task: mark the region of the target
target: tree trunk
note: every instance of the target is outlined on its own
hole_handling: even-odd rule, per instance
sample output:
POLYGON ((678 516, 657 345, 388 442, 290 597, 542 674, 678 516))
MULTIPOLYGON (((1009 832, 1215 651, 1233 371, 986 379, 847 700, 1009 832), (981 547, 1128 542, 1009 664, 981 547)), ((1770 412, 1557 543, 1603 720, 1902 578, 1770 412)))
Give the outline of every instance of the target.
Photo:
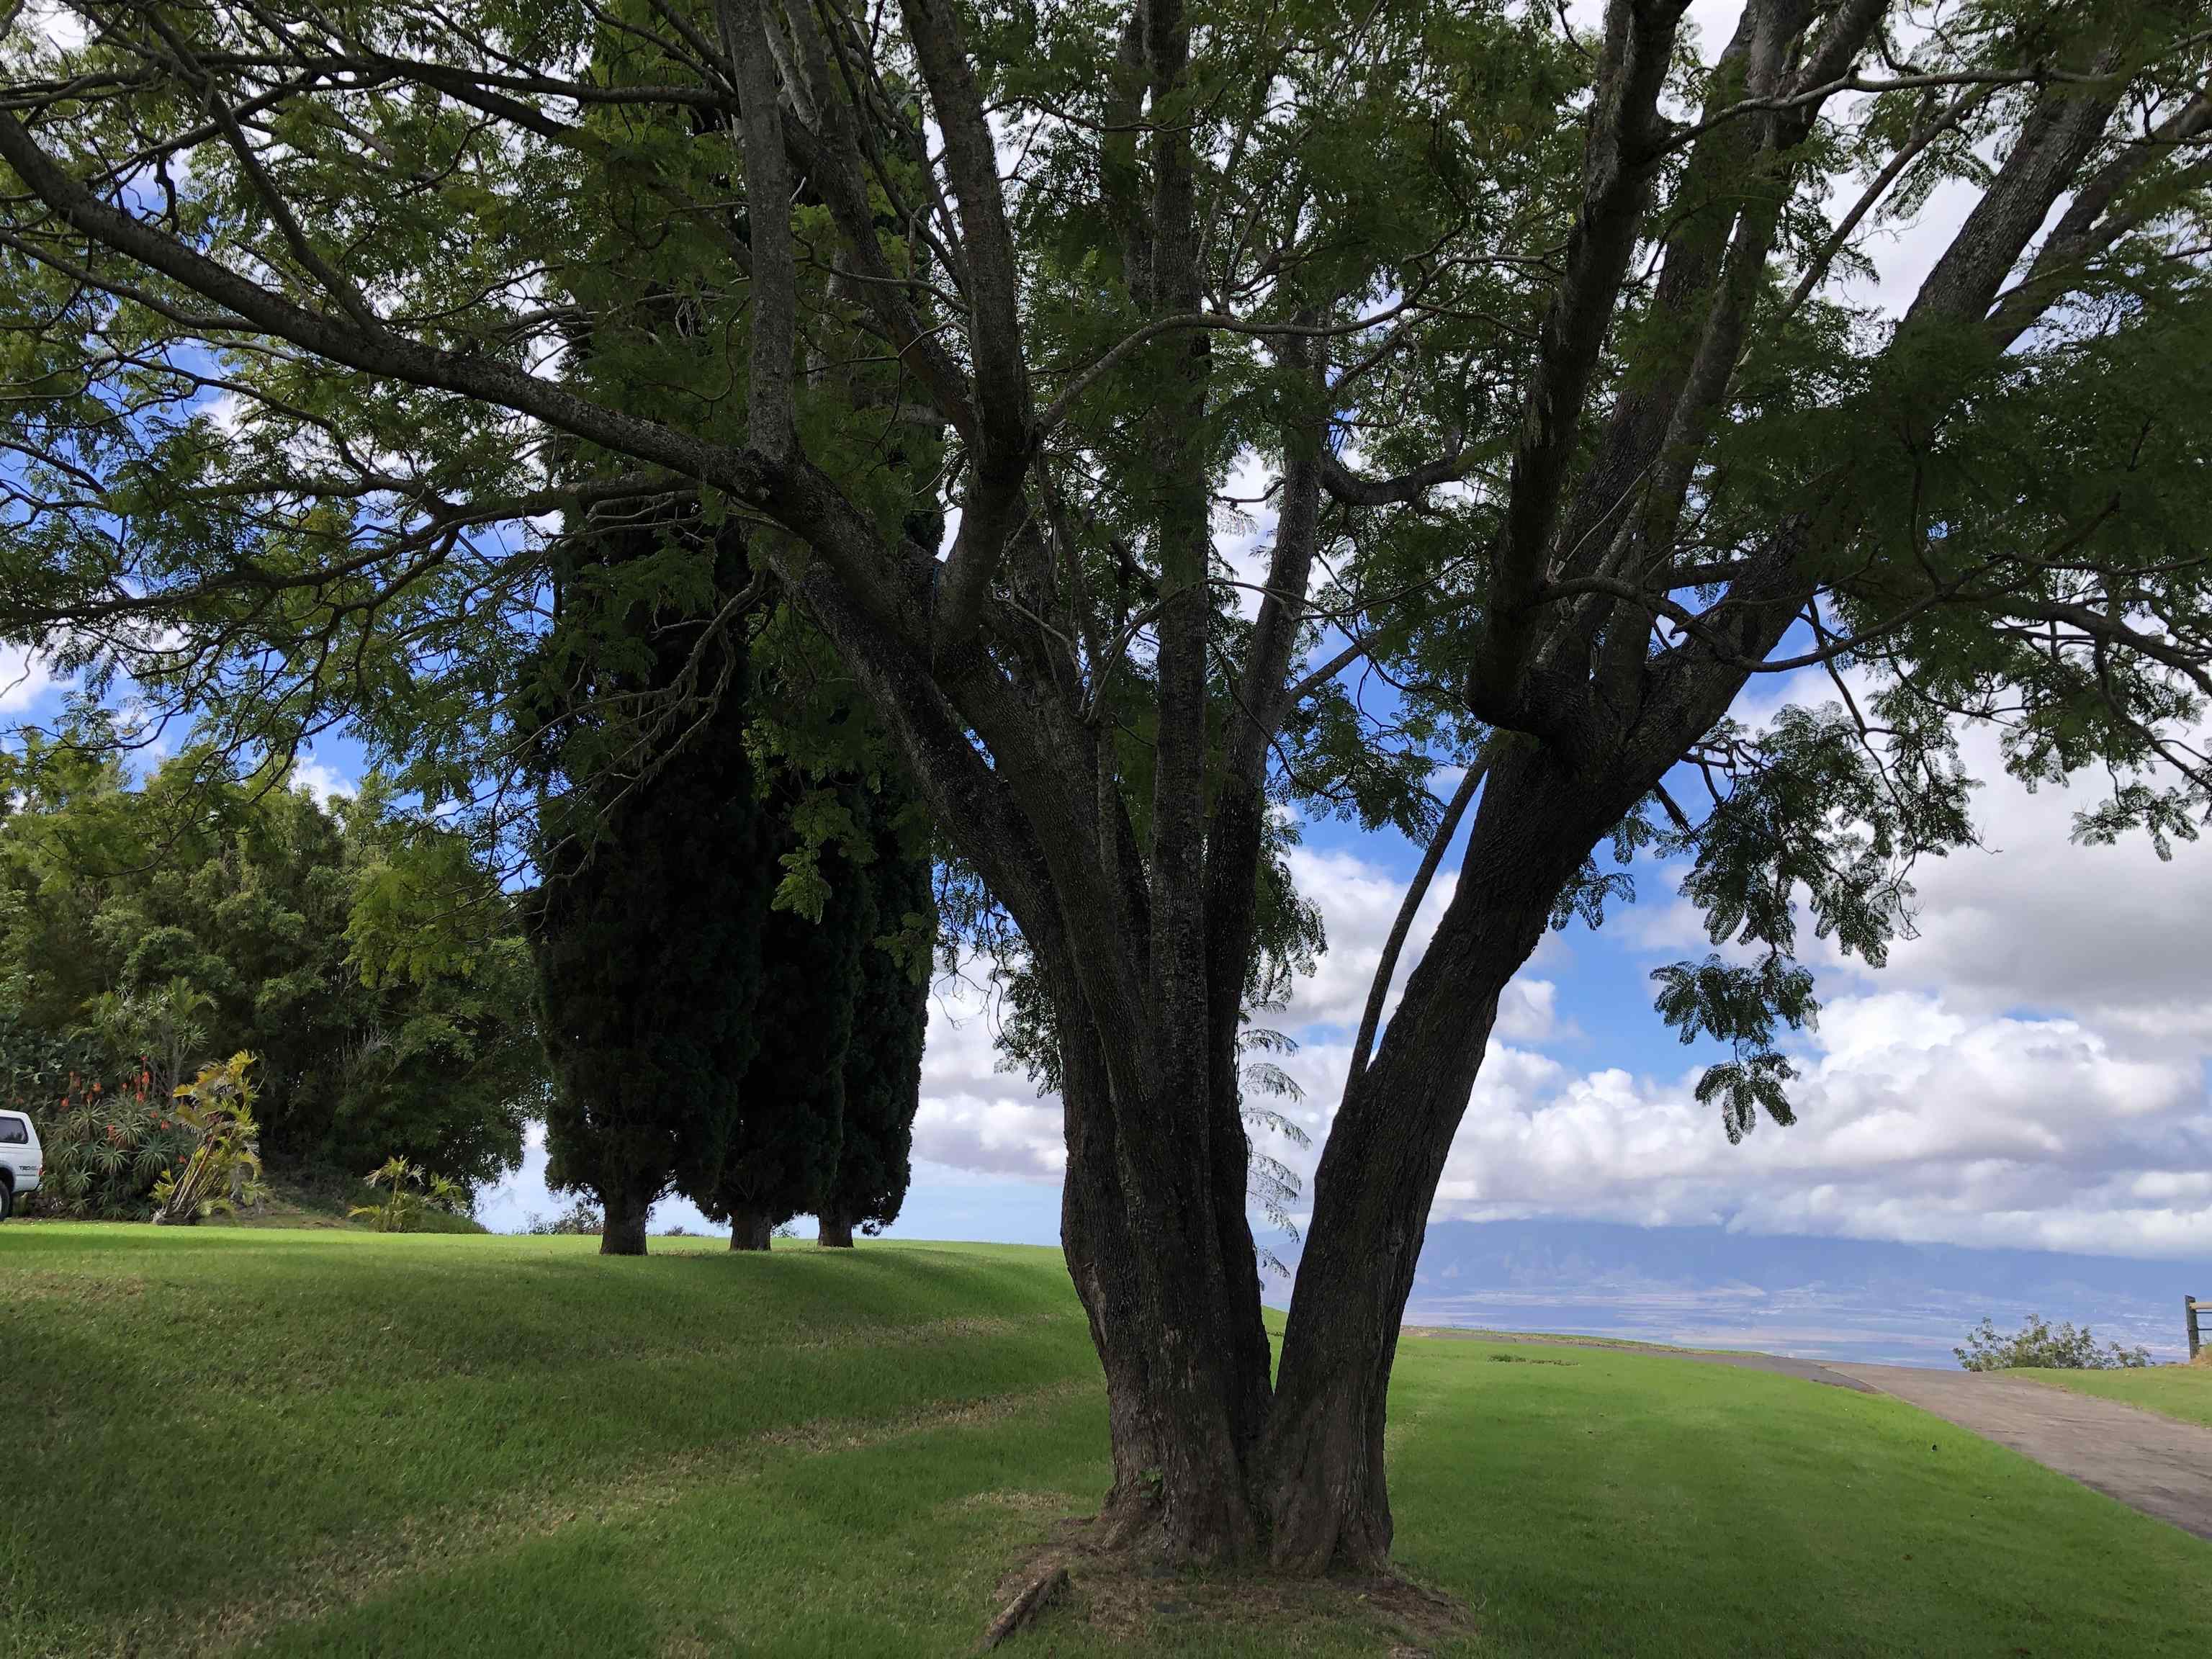
POLYGON ((651 1198, 615 1187, 601 1194, 603 1217, 600 1250, 602 1255, 643 1255, 647 1254, 647 1228, 651 1206, 651 1198))
POLYGON ((1219 1215, 1203 1160, 1172 1158, 1145 1164, 1131 1158, 1116 1127, 1125 1106, 1096 1032, 1078 1019, 1063 1022, 1063 1091, 1070 1160, 1063 1190, 1063 1246, 1108 1382, 1113 1480, 1103 1511, 1109 1540, 1189 1565, 1231 1564, 1257 1559, 1261 1541, 1249 1490, 1249 1458, 1266 1416, 1268 1356, 1239 1172, 1234 1212, 1219 1215), (1242 1233, 1243 1261, 1218 1246, 1223 1232, 1242 1233))
POLYGON ((730 1247, 732 1250, 765 1251, 770 1249, 775 1221, 767 1212, 749 1206, 732 1208, 730 1218, 732 1231, 730 1247))
POLYGON ((1388 1390, 1395 1352, 1437 1188, 1482 1061, 1502 993, 1539 942, 1556 898, 1618 811, 1524 750, 1502 757, 1492 775, 1453 897, 1368 1070, 1351 1086, 1332 1127, 1315 1180, 1315 1204, 1287 1325, 1276 1394, 1255 1483, 1275 1566, 1293 1572, 1382 1570, 1393 1539, 1383 1452, 1388 1390))
POLYGON ((826 1212, 818 1216, 818 1244, 823 1248, 854 1249, 854 1227, 850 1218, 834 1212, 826 1212))

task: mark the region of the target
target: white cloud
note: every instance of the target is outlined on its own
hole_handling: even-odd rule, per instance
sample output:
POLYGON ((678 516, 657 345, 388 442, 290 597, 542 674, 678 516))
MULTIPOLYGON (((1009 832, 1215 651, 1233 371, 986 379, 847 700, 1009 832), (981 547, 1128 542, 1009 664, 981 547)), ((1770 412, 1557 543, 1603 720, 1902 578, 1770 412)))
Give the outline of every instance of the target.
POLYGON ((49 44, 65 51, 76 51, 82 48, 88 37, 88 29, 82 17, 64 5, 55 3, 38 3, 26 9, 26 20, 33 29, 43 34, 49 44))
POLYGON ((1960 1005, 1978 1010, 2062 1010, 2090 1022, 2128 1053, 2201 1058, 2212 1048, 2212 1006, 2203 994, 2212 971, 2212 844, 2179 845, 2170 861, 2161 861, 2145 837, 2131 836, 2112 847, 2080 846, 2072 842, 2074 816, 2098 799, 2102 779, 2087 774, 2069 788, 2045 786, 2033 793, 2001 772, 1995 734, 1972 730, 1961 742, 1970 768, 1987 782, 1975 799, 1975 814, 1987 850, 1968 850, 1922 864, 1914 872, 1917 937, 1899 942, 1885 978, 1919 987, 1940 986, 1960 1005))
POLYGON ((357 784, 326 763, 312 757, 303 757, 294 764, 289 781, 293 787, 307 789, 321 805, 327 806, 335 797, 349 797, 356 793, 357 784))
MULTIPOLYGON (((1795 1127, 1765 1125, 1741 1146, 1729 1146, 1714 1109, 1694 1101, 1695 1067, 1655 1079, 1611 1066, 1579 1071, 1532 1048, 1561 1036, 1559 982, 1526 972, 1510 991, 1437 1202, 1438 1217, 1572 1216, 1644 1224, 1726 1224, 1746 1230, 2155 1255, 2212 1255, 2212 1112, 2203 1081, 2212 1020, 2200 988, 2212 975, 2212 848, 2184 847, 2166 863, 2140 841, 2104 849, 2071 843, 2073 816, 2095 788, 2029 790, 2002 774, 1995 733, 1968 731, 1961 747, 1984 786, 1974 803, 1987 847, 1923 863, 1917 872, 1918 937, 1899 941, 1887 969, 1875 973, 1806 936, 1827 1003, 1819 1029, 1801 1042, 1795 1127)), ((1294 854, 1296 878, 1328 917, 1332 954, 1292 1007, 1314 1037, 1293 1067, 1310 1094, 1302 1120, 1319 1138, 1340 1091, 1358 1007, 1402 890, 1381 867, 1346 852, 1294 854)), ((1678 872, 1644 870, 1644 897, 1581 950, 1671 956, 1708 949, 1698 915, 1669 891, 1678 872)), ((1423 908, 1406 956, 1410 965, 1449 897, 1447 878, 1423 908)))
POLYGON ((28 711, 58 684, 47 660, 17 646, 0 646, 0 714, 15 714, 28 711))
POLYGON ((1041 1096, 1024 1073, 1000 1070, 993 1039, 992 1010, 978 980, 964 976, 940 980, 933 992, 923 1069, 921 1104, 915 1123, 915 1157, 968 1170, 1031 1178, 1056 1179, 1065 1163, 1061 1109, 1057 1096, 1041 1096))
POLYGON ((1800 1121, 1788 1129, 1765 1123, 1737 1147, 1727 1144, 1714 1110, 1694 1101, 1694 1073, 1658 1080, 1611 1069, 1577 1074, 1542 1056, 1494 1044, 1445 1170, 1435 1214, 1473 1220, 1561 1214, 1642 1224, 1726 1224, 1755 1233, 1803 1233, 2147 1256, 2212 1255, 2212 1122, 2196 1065, 2122 1060, 2099 1035, 2069 1019, 1968 1018, 1923 994, 1890 993, 1838 1000, 1829 1011, 1793 1092, 1800 1121))

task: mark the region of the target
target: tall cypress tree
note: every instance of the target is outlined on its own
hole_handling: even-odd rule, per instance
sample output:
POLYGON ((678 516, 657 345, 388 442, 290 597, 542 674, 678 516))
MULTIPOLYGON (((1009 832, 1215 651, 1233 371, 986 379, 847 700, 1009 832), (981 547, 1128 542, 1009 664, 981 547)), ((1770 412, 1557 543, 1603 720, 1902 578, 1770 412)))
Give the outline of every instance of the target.
MULTIPOLYGON (((742 627, 707 628, 708 604, 676 604, 689 525, 647 524, 572 536, 559 580, 556 623, 541 654, 530 756, 542 791, 537 848, 541 883, 528 908, 541 1025, 556 1084, 547 1116, 550 1183, 591 1190, 604 1206, 603 1254, 643 1254, 649 1208, 681 1176, 718 1168, 737 1116, 734 1085, 754 1058, 762 923, 775 880, 774 866, 744 739, 751 687, 742 627)), ((713 593, 733 592, 746 579, 742 546, 726 532, 714 541, 713 593)))
MULTIPOLYGON (((780 1223, 817 1208, 837 1176, 845 1107, 845 1073, 866 945, 876 933, 875 900, 866 870, 836 842, 820 848, 824 883, 818 918, 789 908, 772 909, 760 926, 762 975, 752 1015, 757 1045, 737 1089, 737 1110, 719 1170, 708 1186, 686 1181, 685 1188, 710 1216, 731 1224, 732 1249, 765 1249, 780 1223)), ((804 791, 794 780, 777 790, 770 801, 786 853, 799 848, 804 837, 795 817, 804 791)), ((857 781, 839 784, 836 793, 866 837, 872 810, 857 781)))
POLYGON ((920 1103, 921 1064, 927 1029, 930 961, 936 938, 937 917, 930 857, 897 823, 906 794, 888 783, 876 804, 875 859, 865 873, 873 902, 875 934, 864 946, 844 1076, 843 1132, 836 1176, 817 1210, 823 1246, 850 1248, 855 1227, 872 1234, 896 1218, 910 1182, 913 1122, 920 1103))

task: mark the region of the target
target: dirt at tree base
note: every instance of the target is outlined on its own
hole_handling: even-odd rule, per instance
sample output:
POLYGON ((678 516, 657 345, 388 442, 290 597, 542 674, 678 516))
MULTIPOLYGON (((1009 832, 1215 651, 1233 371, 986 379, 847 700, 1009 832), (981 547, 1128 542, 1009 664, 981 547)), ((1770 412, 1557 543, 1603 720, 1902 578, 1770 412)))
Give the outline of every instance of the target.
POLYGON ((1273 1572, 1262 1566, 1242 1571, 1174 1569, 1145 1549, 1106 1542, 1100 1521, 1085 1516, 1059 1522, 1048 1545, 1001 1578, 994 1595, 997 1613, 981 1646, 1018 1653, 1029 1628, 1074 1620, 1128 1650, 1142 1650, 1181 1627, 1283 1629, 1334 1624, 1372 1637, 1374 1651, 1392 1659, 1422 1659, 1477 1631, 1472 1611, 1458 1599, 1395 1574, 1303 1577, 1273 1572))

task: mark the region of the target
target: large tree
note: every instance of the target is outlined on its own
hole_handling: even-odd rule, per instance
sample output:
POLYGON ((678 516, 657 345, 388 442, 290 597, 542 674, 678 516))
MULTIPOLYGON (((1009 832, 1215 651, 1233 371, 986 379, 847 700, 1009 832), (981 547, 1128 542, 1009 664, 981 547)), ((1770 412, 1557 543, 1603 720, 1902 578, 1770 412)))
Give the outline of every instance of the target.
POLYGON ((871 937, 863 938, 842 1077, 843 1104, 838 1161, 834 1176, 815 1206, 822 1245, 851 1247, 855 1228, 872 1234, 896 1219, 910 1182, 913 1125, 919 1109, 931 973, 939 927, 931 862, 921 827, 909 820, 904 789, 888 780, 873 807, 872 860, 855 876, 868 884, 871 937))
POLYGON ((759 1048, 755 1015, 763 964, 762 933, 775 884, 775 833, 757 798, 744 732, 750 712, 750 661, 742 626, 711 631, 699 617, 745 587, 745 561, 736 537, 702 531, 694 515, 572 524, 556 554, 556 611, 528 682, 522 726, 539 787, 535 826, 536 885, 526 907, 541 1024, 554 1082, 546 1118, 550 1184, 591 1190, 603 1207, 602 1254, 644 1255, 650 1207, 682 1177, 720 1170, 738 1118, 739 1084, 759 1048), (687 584, 650 571, 659 562, 690 574, 690 605, 679 602, 687 584))
POLYGON ((1705 1079, 1731 1133, 1788 1110, 1776 1026, 1810 1014, 1798 918, 1876 961, 1903 913, 1902 864, 1967 831, 1949 720, 2003 720, 2012 767, 2039 781, 2090 768, 2117 781, 2088 833, 2191 834, 2212 797, 2191 733, 2212 678, 2204 228, 2207 15, 2193 0, 1748 0, 1729 35, 1694 50, 1680 0, 1609 0, 1595 30, 1510 1, 909 1, 861 17, 825 0, 78 3, 69 30, 8 40, 0 116, 12 529, 0 593, 12 633, 76 662, 116 663, 246 728, 362 715, 527 585, 535 517, 639 489, 732 515, 872 702, 943 833, 1012 918, 1056 1042, 1068 1141, 1063 1239, 1110 1389, 1115 1527, 1182 1559, 1371 1565, 1390 1545, 1382 1425, 1393 1348, 1431 1200, 1505 986, 1554 916, 1598 915, 1638 847, 1663 846, 1733 953, 1671 970, 1662 1008, 1728 1051, 1705 1079), (1389 1021, 1370 1020, 1320 1163, 1293 1310, 1273 1370, 1247 1206, 1237 1052, 1268 814, 1282 796, 1397 820, 1425 837, 1468 821, 1455 884, 1389 1021), (646 269, 688 313, 684 353, 602 385, 556 372, 577 326, 642 360, 646 269), (1929 255, 1907 303, 1882 313, 1853 298, 1868 237, 1899 221, 1929 255), (1754 726, 1730 715, 1753 677, 1832 669, 1834 694, 1754 726), (942 473, 871 465, 908 423, 951 434, 942 473), (1256 506, 1273 520, 1252 559, 1224 560, 1216 525, 1256 506), (958 509, 948 549, 910 539, 917 507, 958 509), (567 445, 608 459, 589 477, 544 465, 567 445), (1422 787, 1441 763, 1467 767, 1447 807, 1422 787))
POLYGON ((797 1214, 817 1211, 833 1188, 840 1166, 848 1051, 853 1039, 866 951, 877 929, 876 900, 863 860, 870 849, 872 815, 866 791, 849 778, 831 790, 810 788, 799 779, 786 776, 769 797, 781 857, 811 864, 811 877, 759 921, 756 948, 763 967, 753 1018, 754 1052, 735 1085, 738 1107, 722 1153, 687 1190, 709 1216, 731 1224, 732 1250, 768 1249, 775 1228, 797 1214))

